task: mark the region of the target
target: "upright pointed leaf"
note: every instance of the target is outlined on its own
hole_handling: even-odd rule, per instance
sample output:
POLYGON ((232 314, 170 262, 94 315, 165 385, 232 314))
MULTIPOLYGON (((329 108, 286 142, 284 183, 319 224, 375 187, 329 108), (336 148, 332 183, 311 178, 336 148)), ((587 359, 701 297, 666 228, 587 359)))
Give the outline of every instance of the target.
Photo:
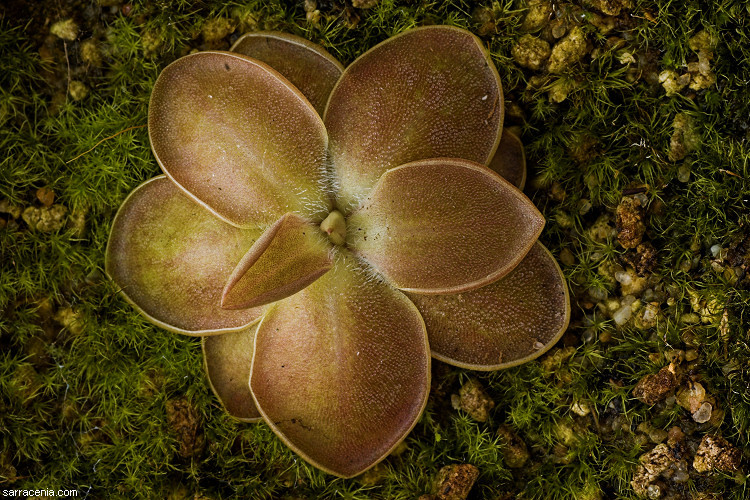
POLYGON ((542 230, 544 219, 531 202, 519 191, 487 167, 462 159, 430 159, 411 163, 386 171, 370 195, 348 219, 347 242, 352 251, 370 263, 398 288, 413 292, 435 294, 453 293, 473 289, 498 279, 515 267, 534 243, 542 230))
POLYGON ((293 211, 322 219, 329 210, 330 200, 324 189, 324 161, 327 144, 327 135, 320 117, 304 96, 285 78, 262 62, 229 52, 199 52, 179 59, 164 69, 154 85, 149 108, 149 132, 153 150, 164 172, 189 194, 227 221, 243 227, 259 223, 270 224, 286 212, 293 211))
POLYGON ((413 304, 401 293, 367 274, 353 258, 342 255, 342 260, 330 271, 304 290, 271 306, 257 332, 250 387, 263 417, 287 445, 317 467, 336 475, 350 477, 362 472, 384 458, 412 429, 424 408, 429 391, 430 359, 423 321, 413 304))
POLYGON ((344 66, 319 45, 309 41, 304 38, 286 33, 265 31, 248 33, 239 38, 230 50, 257 59, 269 65, 283 75, 303 93, 315 108, 318 113, 322 116, 331 91, 344 70, 344 66))
POLYGON ((496 149, 503 118, 503 95, 497 71, 478 38, 464 30, 446 26, 430 26, 407 31, 387 40, 368 51, 347 67, 332 93, 325 114, 325 121, 330 137, 330 156, 340 183, 337 206, 347 213, 364 196, 386 170, 411 161, 439 157, 457 157, 487 164, 496 149))
POLYGON ((249 385, 252 356, 254 349, 254 337, 258 326, 254 325, 241 331, 225 333, 220 335, 202 337, 202 346, 204 358, 204 366, 212 389, 224 407, 230 415, 242 421, 253 422, 261 420, 261 416, 256 407, 249 385))
POLYGON ((220 306, 222 290, 235 265, 261 234, 260 230, 240 229, 225 223, 186 196, 167 177, 161 176, 145 182, 133 191, 121 206, 114 220, 106 252, 106 272, 122 290, 123 295, 154 323, 171 330, 190 335, 200 335, 240 329, 258 320, 263 309, 257 308, 235 311, 223 310, 220 306))
POLYGON ((495 370, 520 364, 540 355, 554 345, 568 326, 570 309, 567 287, 561 271, 552 255, 540 243, 536 243, 524 259, 505 277, 486 286, 467 292, 448 295, 430 295, 408 294, 420 311, 426 323, 433 357, 460 367, 478 370, 495 370))
POLYGON ((526 162, 524 148, 519 138, 513 133, 503 128, 500 142, 496 152, 488 166, 519 189, 523 189, 526 178, 526 162))
POLYGON ((296 214, 288 213, 266 230, 245 255, 234 270, 225 287, 222 297, 222 307, 229 309, 241 309, 258 306, 282 299, 309 285, 332 267, 332 247, 318 227, 296 214))

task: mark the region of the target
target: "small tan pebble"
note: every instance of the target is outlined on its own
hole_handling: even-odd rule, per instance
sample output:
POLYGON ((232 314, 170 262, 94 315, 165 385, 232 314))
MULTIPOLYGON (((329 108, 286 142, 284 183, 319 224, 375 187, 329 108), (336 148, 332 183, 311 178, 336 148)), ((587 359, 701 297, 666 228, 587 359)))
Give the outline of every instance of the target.
POLYGON ((602 243, 617 235, 616 229, 611 224, 611 216, 608 214, 603 214, 597 218, 597 219, 587 230, 588 236, 596 242, 602 243))
POLYGON ((661 494, 660 479, 671 480, 678 483, 686 482, 689 478, 687 461, 682 458, 684 455, 681 445, 674 449, 666 444, 661 443, 648 452, 639 457, 639 464, 636 468, 631 485, 637 495, 652 498, 659 498, 661 494), (653 493, 658 490, 658 497, 653 493))
POLYGON ((693 361, 697 359, 699 355, 698 351, 695 349, 690 349, 686 351, 685 352, 685 360, 689 362, 693 361))
POLYGON ((628 249, 637 247, 641 242, 646 229, 645 222, 645 210, 641 203, 640 199, 634 196, 625 196, 621 200, 616 210, 616 226, 618 241, 624 248, 628 249))
POLYGON ((310 12, 306 12, 306 21, 313 25, 319 25, 321 17, 321 15, 320 11, 316 9, 316 10, 310 12))
POLYGON ((567 194, 562 186, 559 182, 555 181, 550 188, 550 197, 557 201, 562 201, 566 199, 567 194))
POLYGON ((378 4, 380 0, 352 0, 352 6, 356 8, 364 9, 368 9, 373 7, 377 5, 378 4))
POLYGON ((85 233, 86 223, 86 217, 88 213, 88 209, 78 209, 71 211, 68 218, 67 227, 73 229, 76 237, 79 238, 83 237, 85 233))
POLYGON ((646 288, 648 284, 648 280, 644 277, 639 276, 633 268, 628 267, 624 270, 615 273, 615 279, 620 283, 621 289, 621 293, 624 295, 628 295, 639 296, 646 288))
POLYGON ((565 37, 555 44, 551 52, 548 65, 548 71, 551 73, 562 73, 581 60, 587 54, 588 43, 585 34, 581 28, 576 25, 565 37))
POLYGON ((498 429, 497 434, 501 445, 504 462, 509 468, 520 468, 524 466, 530 457, 530 454, 524 441, 506 425, 501 425, 498 429))
POLYGON ((712 87, 716 82, 716 75, 710 70, 706 71, 701 69, 699 63, 688 63, 688 72, 691 78, 690 80, 689 87, 691 90, 698 91, 712 87))
POLYGON ((558 39, 563 37, 567 33, 568 25, 567 21, 563 19, 555 19, 549 22, 549 27, 550 33, 554 39, 558 39))
POLYGON ((528 0, 526 5, 527 9, 522 25, 521 30, 528 32, 537 32, 549 23, 553 12, 552 2, 548 0, 528 0))
POLYGON ((686 113, 678 113, 673 120, 673 127, 674 131, 670 141, 669 159, 672 161, 678 161, 682 159, 697 148, 701 142, 701 137, 694 120, 691 116, 686 113))
POLYGON ((690 49, 696 52, 703 51, 711 51, 715 49, 718 42, 718 38, 704 30, 701 31, 689 39, 688 42, 690 49))
POLYGON ((572 251, 568 248, 564 248, 560 251, 559 258, 564 265, 569 267, 575 265, 576 259, 572 251))
POLYGON ((714 435, 706 435, 703 438, 696 452, 693 464, 694 469, 701 473, 715 469, 722 472, 731 473, 739 470, 742 458, 742 452, 720 436, 714 435))
POLYGON ((79 25, 71 18, 58 21, 50 27, 50 33, 63 40, 70 41, 74 41, 78 37, 79 31, 79 25))
POLYGON ((665 399, 678 385, 678 378, 675 366, 671 364, 659 370, 656 374, 649 374, 639 380, 633 390, 633 396, 645 404, 652 405, 665 399))
POLYGON ((489 412, 494 408, 495 404, 487 394, 479 381, 475 379, 469 379, 460 389, 457 398, 452 397, 452 401, 454 408, 464 411, 473 419, 480 422, 485 422, 489 417, 489 412))
MULTIPOLYGON (((356 477, 360 483, 365 486, 374 486, 382 482, 382 480, 386 477, 387 473, 387 468, 382 462, 377 464, 358 476, 356 477)), ((294 484, 294 480, 292 480, 290 486, 290 487, 294 484)))
POLYGON ((17 219, 21 217, 23 211, 22 207, 12 204, 8 199, 0 200, 0 213, 5 213, 10 215, 12 219, 17 219))
POLYGON ((632 9, 633 5, 632 0, 586 0, 585 3, 590 5, 594 8, 607 15, 612 16, 618 16, 624 10, 632 9))
POLYGON ((179 398, 166 401, 166 408, 167 422, 169 426, 176 435, 179 446, 179 455, 186 458, 198 455, 204 449, 205 441, 201 427, 200 416, 195 407, 185 398, 179 398))
POLYGON ((567 347, 551 349, 547 354, 543 356, 540 362, 542 368, 545 372, 552 373, 556 371, 570 358, 575 354, 575 348, 571 346, 567 347))
POLYGON ((679 426, 674 426, 669 429, 668 434, 668 445, 673 448, 676 444, 681 443, 685 440, 685 434, 679 426))
POLYGON ((555 211, 554 218, 555 222, 561 227, 566 229, 574 227, 575 222, 572 216, 567 212, 560 209, 555 211))
POLYGON ((576 84, 573 79, 565 78, 559 78, 551 85, 548 91, 548 98, 550 102, 557 103, 561 103, 566 100, 570 93, 576 88, 576 84))
POLYGON ((615 18, 611 16, 602 16, 596 13, 592 12, 586 17, 589 23, 596 27, 600 33, 605 35, 609 33, 614 29, 616 25, 615 18))
POLYGON ((551 48, 547 42, 530 34, 524 34, 513 47, 511 51, 512 56, 517 63, 522 66, 534 70, 540 70, 551 54, 551 48))
POLYGON ((472 11, 472 20, 477 26, 477 34, 484 37, 495 33, 497 28, 495 16, 493 11, 490 7, 478 6, 472 11))
POLYGON ((435 480, 435 498, 439 500, 465 500, 479 475, 479 469, 471 464, 448 465, 440 469, 435 480))
POLYGON ((221 17, 208 20, 201 26, 201 34, 206 43, 212 43, 220 41, 232 33, 236 27, 234 21, 231 19, 221 17))
POLYGON ((58 309, 54 316, 54 320, 74 335, 82 333, 85 328, 85 317, 81 312, 70 307, 65 307, 58 309))
POLYGON ((675 95, 684 89, 690 82, 690 75, 687 73, 681 75, 675 71, 670 69, 662 70, 658 75, 658 79, 668 96, 675 95))
POLYGON ((677 404, 692 413, 698 410, 702 404, 706 399, 706 391, 702 384, 695 382, 689 382, 687 386, 682 388, 677 392, 676 398, 677 404))
POLYGON ((700 424, 708 422, 711 420, 713 412, 713 406, 709 401, 704 401, 701 405, 696 411, 692 413, 692 417, 695 422, 700 424))
POLYGON ((92 39, 88 39, 80 44, 81 59, 85 63, 95 67, 101 66, 102 62, 102 54, 96 41, 92 39))
POLYGON ((61 229, 64 225, 67 212, 67 208, 62 205, 52 205, 54 206, 41 208, 33 207, 27 207, 22 214, 23 219, 31 229, 47 232, 52 232, 61 229))
POLYGON ((591 408, 589 404, 585 401, 577 400, 571 406, 571 411, 577 415, 583 417, 589 415, 591 412, 591 408))
POLYGON ((633 267, 638 275, 642 276, 654 271, 657 263, 658 253, 654 246, 649 242, 642 242, 637 246, 635 250, 629 250, 623 257, 625 261, 633 267))
POLYGON ((659 319, 662 315, 658 302, 649 302, 640 310, 635 322, 635 326, 640 329, 649 329, 657 326, 659 319))
POLYGON ((148 30, 141 34, 141 46, 143 50, 145 56, 150 57, 154 56, 159 50, 163 44, 163 36, 159 32, 152 30, 148 30))
POLYGON ((407 442, 403 441, 397 445, 390 454, 390 456, 398 456, 404 453, 410 447, 405 443, 407 442))
POLYGON ((87 97, 89 90, 88 86, 82 82, 77 80, 70 81, 69 89, 69 93, 72 98, 76 101, 80 101, 87 97))
POLYGON ((47 207, 49 207, 54 203, 55 195, 54 191, 47 187, 43 187, 36 190, 36 196, 40 203, 47 207))

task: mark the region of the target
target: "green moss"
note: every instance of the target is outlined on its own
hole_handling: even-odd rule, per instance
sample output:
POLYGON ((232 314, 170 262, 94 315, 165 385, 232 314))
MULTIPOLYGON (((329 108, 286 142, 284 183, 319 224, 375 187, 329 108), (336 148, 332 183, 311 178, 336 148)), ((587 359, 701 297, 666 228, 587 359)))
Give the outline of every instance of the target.
MULTIPOLYGON (((639 456, 649 450, 636 437, 635 428, 643 421, 663 429, 691 422, 680 406, 647 406, 630 396, 636 381, 664 365, 663 352, 697 347, 701 356, 694 370, 727 414, 717 431, 745 450, 750 444, 750 341, 747 333, 750 299, 748 288, 712 266, 711 246, 728 248, 748 235, 750 178, 750 73, 750 12, 743 2, 635 2, 626 47, 645 58, 639 79, 620 62, 621 50, 591 25, 584 28, 598 55, 561 76, 530 86, 534 74, 515 65, 510 50, 522 34, 523 2, 408 1, 383 0, 371 10, 355 11, 339 1, 319 2, 320 23, 309 24, 301 2, 135 1, 130 15, 102 15, 104 29, 94 33, 105 63, 78 76, 91 90, 80 103, 65 97, 67 67, 39 56, 39 37, 20 24, 0 23, 0 146, 0 196, 21 207, 35 205, 35 189, 49 186, 67 209, 86 215, 83 235, 71 226, 52 233, 34 231, 4 213, 0 237, 0 480, 5 488, 76 488, 94 498, 179 498, 202 494, 210 498, 414 498, 428 491, 440 466, 469 462, 481 470, 473 498, 496 498, 507 492, 527 498, 634 498, 630 484, 639 456), (434 391, 424 415, 398 456, 391 457, 366 478, 336 479, 310 467, 288 450, 265 425, 240 424, 226 416, 203 378, 200 342, 158 329, 139 317, 103 276, 104 248, 115 211, 134 186, 159 173, 148 142, 145 126, 150 91, 161 67, 192 49, 202 49, 201 27, 210 19, 227 19, 242 29, 275 29, 306 36, 347 64, 371 46, 409 27, 431 23, 451 24, 481 32, 501 75, 507 102, 521 105, 526 119, 510 118, 509 123, 521 126, 534 182, 528 192, 549 220, 542 239, 556 255, 568 248, 575 262, 564 268, 575 296, 573 322, 562 343, 573 346, 517 368, 477 376, 497 404, 488 422, 479 424, 451 408, 448 399, 469 373, 435 363, 434 391), (663 304, 664 319, 656 329, 617 327, 609 316, 586 304, 589 289, 601 289, 615 296, 618 286, 600 272, 601 264, 618 265, 625 253, 612 236, 596 239, 588 230, 601 214, 612 214, 625 189, 642 188, 649 200, 648 235, 660 254, 654 274, 674 302, 663 304), (711 64, 719 85, 666 97, 658 83, 643 76, 669 68, 682 73, 693 54, 687 40, 703 29, 719 38, 711 64), (167 416, 167 401, 182 398, 196 408, 204 447, 192 457, 181 457, 179 438, 167 416), (674 119, 681 112, 694 119, 700 139, 697 149, 678 162, 668 159, 674 119), (532 457, 527 467, 516 470, 505 467, 495 428, 506 423, 528 444, 532 457), (727 321, 686 324, 691 290, 720 302, 727 321), (64 307, 77 311, 85 326, 81 332, 65 326, 53 314, 64 307), (560 78, 571 84, 566 100, 556 104, 546 97, 560 78), (583 401, 592 412, 577 416, 572 404, 583 401), (687 183, 677 177, 681 167, 691 172, 687 183)), ((725 498, 742 498, 747 484, 721 475, 691 483, 693 491, 723 492, 725 498)), ((75 64, 78 42, 68 42, 69 57, 75 64)), ((62 54, 62 40, 49 48, 62 54)))

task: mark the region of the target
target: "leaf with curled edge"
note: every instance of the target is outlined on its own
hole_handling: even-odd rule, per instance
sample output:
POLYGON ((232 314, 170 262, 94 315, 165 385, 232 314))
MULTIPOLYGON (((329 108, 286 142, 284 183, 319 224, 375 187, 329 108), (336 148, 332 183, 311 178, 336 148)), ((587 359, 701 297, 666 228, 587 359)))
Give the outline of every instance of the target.
POLYGON ((503 119, 503 94, 498 74, 487 52, 478 38, 467 31, 447 26, 430 26, 409 30, 390 38, 366 52, 347 67, 331 94, 324 117, 330 139, 329 154, 340 186, 337 195, 337 206, 346 216, 386 170, 416 160, 440 157, 463 158, 487 165, 498 146, 503 119))
POLYGON ((420 311, 425 321, 433 357, 459 367, 477 370, 495 370, 517 365, 537 357, 553 346, 567 328, 570 317, 570 300, 566 282, 558 264, 546 248, 537 242, 522 261, 506 276, 481 288, 459 294, 437 295, 407 294, 420 311))
POLYGON ((287 213, 263 233, 236 266, 225 287, 221 299, 221 307, 227 309, 242 309, 264 305, 284 298, 302 289, 320 277, 333 266, 332 247, 319 228, 297 214, 287 213))
POLYGON ((341 250, 335 267, 302 291, 272 305, 257 331, 250 386, 258 407, 265 420, 287 445, 315 466, 338 476, 351 477, 362 472, 387 456, 404 438, 416 423, 424 408, 429 393, 430 357, 423 321, 413 303, 397 290, 372 278, 345 250, 341 250))
POLYGON ((544 225, 544 219, 534 205, 517 189, 489 168, 466 160, 444 158, 417 161, 387 171, 348 221, 347 244, 353 252, 374 266, 391 284, 403 290, 418 293, 438 294, 455 293, 480 287, 498 279, 512 270, 534 244, 544 225))
POLYGON ((343 65, 322 47, 304 38, 287 33, 271 31, 250 32, 239 38, 230 50, 264 62, 286 77, 291 83, 295 85, 310 102, 318 113, 322 116, 330 94, 344 69, 343 65))
POLYGON ((190 196, 224 220, 241 227, 272 223, 285 213, 293 211, 321 221, 331 208, 331 201, 325 189, 325 160, 328 138, 321 118, 306 98, 286 78, 264 63, 235 53, 225 52, 199 52, 178 59, 163 70, 155 83, 150 102, 148 125, 152 149, 164 172, 190 196))
POLYGON ((135 189, 122 204, 113 223, 107 247, 105 263, 106 272, 121 289, 124 297, 149 319, 163 328, 189 335, 204 335, 241 329, 257 321, 262 313, 262 308, 231 311, 220 308, 223 288, 237 262, 261 235, 260 229, 240 229, 222 221, 188 197, 164 175, 145 182, 135 189))

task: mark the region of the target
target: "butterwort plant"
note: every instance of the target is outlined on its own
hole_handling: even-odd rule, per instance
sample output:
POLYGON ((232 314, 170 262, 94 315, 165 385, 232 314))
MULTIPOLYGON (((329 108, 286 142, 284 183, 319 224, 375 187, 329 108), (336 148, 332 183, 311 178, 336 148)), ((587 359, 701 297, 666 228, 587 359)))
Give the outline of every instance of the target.
POLYGON ((293 35, 265 32, 245 35, 227 52, 200 52, 178 59, 164 69, 156 81, 150 102, 148 127, 153 153, 165 174, 140 184, 126 199, 115 216, 106 254, 106 270, 125 298, 152 323, 181 334, 201 336, 207 375, 215 394, 232 416, 245 421, 263 420, 290 448, 319 469, 345 478, 357 475, 386 457, 414 427, 428 402, 431 357, 464 368, 493 371, 534 359, 556 342, 569 322, 569 296, 556 259, 537 241, 544 224, 543 216, 519 189, 525 179, 525 159, 519 138, 503 130, 503 95, 498 73, 478 37, 448 25, 410 29, 379 44, 345 68, 321 47, 293 35))

